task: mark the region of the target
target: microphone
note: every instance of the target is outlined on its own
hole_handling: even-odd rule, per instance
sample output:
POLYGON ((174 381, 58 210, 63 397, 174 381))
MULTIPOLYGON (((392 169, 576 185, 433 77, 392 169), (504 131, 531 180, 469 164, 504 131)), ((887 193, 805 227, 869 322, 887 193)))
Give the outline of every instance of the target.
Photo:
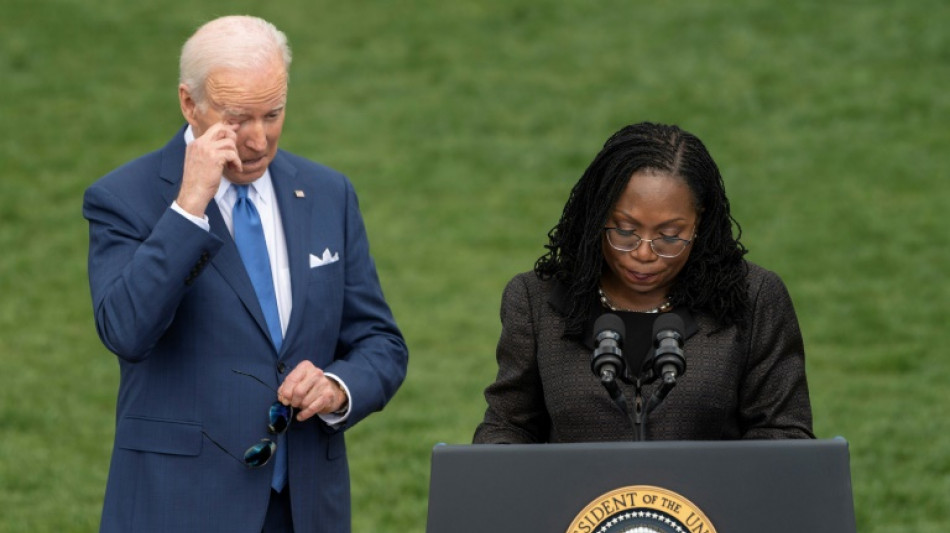
POLYGON ((591 368, 594 374, 599 377, 602 384, 615 404, 631 421, 635 430, 635 438, 639 435, 642 415, 639 402, 640 394, 640 384, 637 380, 637 402, 635 411, 632 415, 627 406, 627 402, 616 380, 617 376, 626 381, 625 370, 626 365, 621 350, 625 333, 625 326, 623 320, 615 314, 607 313, 600 316, 595 322, 594 327, 596 347, 591 362, 591 368))
POLYGON ((596 321, 594 327, 596 348, 591 361, 591 368, 594 374, 599 377, 606 386, 614 381, 616 377, 622 375, 625 369, 625 365, 621 349, 625 328, 623 321, 616 315, 608 313, 600 316, 596 321))
POLYGON ((664 313, 659 316, 654 323, 653 330, 655 353, 652 363, 653 376, 662 377, 664 388, 670 388, 676 384, 676 379, 684 374, 686 370, 686 363, 683 350, 683 336, 684 324, 681 317, 673 313, 664 313))
MULTIPOLYGON (((649 417, 652 412, 667 396, 675 386, 677 378, 686 372, 686 363, 683 350, 683 332, 685 328, 682 318, 673 313, 659 314, 653 325, 654 353, 652 359, 645 364, 645 370, 649 373, 647 382, 651 382, 659 377, 663 380, 647 403, 645 410, 645 417, 649 417)), ((646 424, 639 425, 639 440, 643 441, 647 440, 646 424)))

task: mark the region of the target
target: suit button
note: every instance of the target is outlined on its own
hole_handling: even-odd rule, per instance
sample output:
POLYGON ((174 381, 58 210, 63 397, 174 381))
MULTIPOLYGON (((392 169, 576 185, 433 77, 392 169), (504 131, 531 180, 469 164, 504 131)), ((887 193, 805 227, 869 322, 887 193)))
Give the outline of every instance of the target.
POLYGON ((284 362, 278 362, 277 369, 279 373, 283 374, 286 370, 286 366, 284 362))

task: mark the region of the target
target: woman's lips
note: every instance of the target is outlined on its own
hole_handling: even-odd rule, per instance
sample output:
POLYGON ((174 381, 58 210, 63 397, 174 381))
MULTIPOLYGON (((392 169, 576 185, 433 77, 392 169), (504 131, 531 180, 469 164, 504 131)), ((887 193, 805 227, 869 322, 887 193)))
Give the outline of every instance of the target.
POLYGON ((636 283, 647 283, 651 282, 656 279, 658 273, 642 273, 628 270, 627 275, 630 280, 636 283))

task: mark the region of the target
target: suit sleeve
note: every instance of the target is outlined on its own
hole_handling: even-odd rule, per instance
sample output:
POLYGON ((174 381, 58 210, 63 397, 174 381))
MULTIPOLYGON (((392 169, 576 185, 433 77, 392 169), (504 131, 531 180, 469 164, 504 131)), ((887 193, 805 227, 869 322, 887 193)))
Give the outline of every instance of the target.
POLYGON ((477 428, 473 439, 473 443, 536 443, 548 441, 550 420, 545 407, 542 383, 537 360, 537 339, 527 286, 522 278, 516 277, 505 287, 501 311, 502 332, 496 350, 498 369, 496 380, 486 388, 485 395, 488 405, 483 421, 477 428))
POLYGON ((744 439, 813 438, 812 416, 805 370, 805 358, 802 336, 790 296, 785 286, 777 275, 767 271, 759 286, 752 289, 751 333, 749 337, 747 367, 739 393, 740 425, 744 439))
POLYGON ((335 375, 346 384, 351 394, 350 412, 343 427, 349 427, 373 412, 381 410, 392 397, 405 378, 408 361, 408 350, 384 297, 373 259, 370 254, 368 238, 355 193, 348 180, 346 184, 345 251, 342 255, 345 265, 344 298, 339 338, 334 362, 323 370, 335 375))
POLYGON ((154 221, 149 221, 142 206, 134 207, 100 183, 89 188, 84 196, 83 213, 89 224, 89 246, 88 271, 97 331, 104 344, 121 358, 131 361, 143 360, 172 321, 177 308, 192 282, 223 243, 167 206, 154 221))

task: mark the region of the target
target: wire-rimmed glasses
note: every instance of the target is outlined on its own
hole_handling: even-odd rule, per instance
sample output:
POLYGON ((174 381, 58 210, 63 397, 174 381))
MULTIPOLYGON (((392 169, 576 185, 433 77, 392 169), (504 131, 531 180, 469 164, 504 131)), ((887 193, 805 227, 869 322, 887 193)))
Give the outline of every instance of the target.
POLYGON ((637 249, 642 242, 648 242, 652 250, 657 256, 665 258, 674 258, 681 254, 693 240, 672 236, 663 236, 653 239, 642 239, 635 231, 616 227, 604 227, 609 245, 616 250, 623 252, 631 252, 637 249))

